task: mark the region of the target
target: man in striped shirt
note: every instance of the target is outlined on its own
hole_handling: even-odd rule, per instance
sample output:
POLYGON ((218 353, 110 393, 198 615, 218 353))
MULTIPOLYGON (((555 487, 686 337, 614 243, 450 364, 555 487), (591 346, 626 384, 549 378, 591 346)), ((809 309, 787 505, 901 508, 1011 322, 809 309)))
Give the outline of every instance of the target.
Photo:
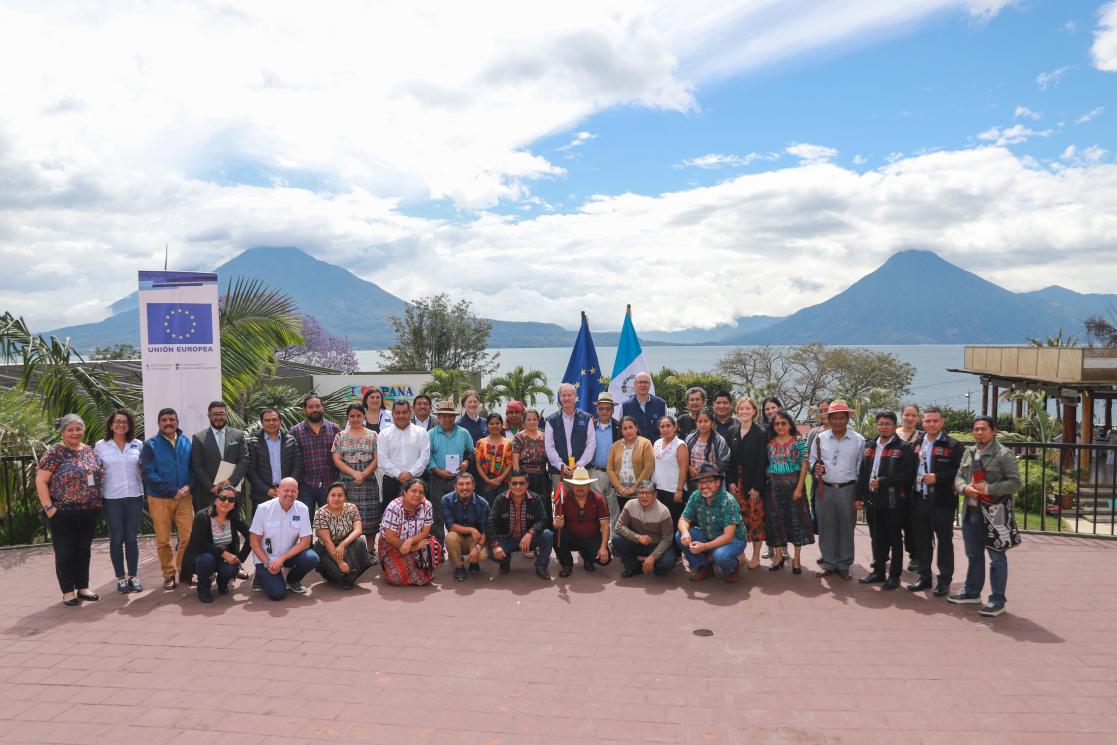
POLYGON ((647 480, 638 483, 636 499, 629 500, 621 511, 615 526, 616 533, 611 540, 613 551, 623 564, 622 579, 652 572, 657 576, 663 576, 673 569, 677 560, 677 554, 673 545, 674 530, 669 509, 658 500, 654 482, 647 480))

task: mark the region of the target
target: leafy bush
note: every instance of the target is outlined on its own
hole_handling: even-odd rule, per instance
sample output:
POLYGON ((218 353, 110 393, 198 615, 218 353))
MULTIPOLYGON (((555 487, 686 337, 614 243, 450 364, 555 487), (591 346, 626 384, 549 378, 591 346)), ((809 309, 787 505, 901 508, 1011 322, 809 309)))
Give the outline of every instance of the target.
POLYGON ((1057 493, 1062 494, 1074 493, 1076 489, 1075 472, 1064 470, 1060 480, 1057 466, 1038 459, 1020 460, 1020 474, 1023 485, 1017 497, 1016 503, 1018 511, 1025 511, 1038 514, 1046 508, 1047 501, 1057 493))

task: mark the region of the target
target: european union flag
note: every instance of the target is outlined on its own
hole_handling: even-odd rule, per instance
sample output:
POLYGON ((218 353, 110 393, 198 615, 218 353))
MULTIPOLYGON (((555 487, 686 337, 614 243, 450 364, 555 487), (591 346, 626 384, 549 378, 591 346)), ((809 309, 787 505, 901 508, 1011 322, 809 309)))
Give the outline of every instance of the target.
POLYGON ((147 344, 177 344, 181 343, 206 344, 213 344, 212 308, 210 304, 202 303, 148 303, 147 308, 147 322, 148 335, 147 344))
POLYGON ((578 395, 577 407, 590 413, 596 415, 596 401, 599 394, 605 390, 604 377, 588 325, 587 315, 583 311, 580 329, 574 345, 566 371, 561 382, 574 385, 578 395))

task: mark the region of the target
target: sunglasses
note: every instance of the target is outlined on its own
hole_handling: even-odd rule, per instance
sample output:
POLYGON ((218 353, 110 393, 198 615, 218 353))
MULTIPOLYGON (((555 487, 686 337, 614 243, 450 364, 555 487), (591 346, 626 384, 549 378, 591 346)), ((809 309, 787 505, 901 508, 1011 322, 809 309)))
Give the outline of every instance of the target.
POLYGON ((218 501, 229 503, 235 503, 237 498, 233 497, 225 496, 220 496, 215 499, 218 501))

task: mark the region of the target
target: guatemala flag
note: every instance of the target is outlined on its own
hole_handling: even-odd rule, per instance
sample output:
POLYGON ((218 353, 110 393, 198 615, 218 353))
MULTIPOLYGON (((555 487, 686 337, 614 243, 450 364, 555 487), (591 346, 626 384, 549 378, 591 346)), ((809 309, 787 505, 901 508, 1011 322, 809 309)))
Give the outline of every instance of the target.
MULTIPOLYGON (((631 319, 631 305, 628 305, 620 337, 611 379, 609 386, 609 391, 617 402, 613 416, 618 419, 621 417, 621 403, 635 395, 634 378, 638 372, 650 372, 631 319)), ((653 381, 650 393, 654 395, 655 391, 653 381)))
POLYGON ((566 371, 561 382, 574 385, 578 396, 576 407, 595 415, 597 395, 604 390, 604 378, 590 331, 586 315, 583 311, 580 329, 574 345, 566 371))

